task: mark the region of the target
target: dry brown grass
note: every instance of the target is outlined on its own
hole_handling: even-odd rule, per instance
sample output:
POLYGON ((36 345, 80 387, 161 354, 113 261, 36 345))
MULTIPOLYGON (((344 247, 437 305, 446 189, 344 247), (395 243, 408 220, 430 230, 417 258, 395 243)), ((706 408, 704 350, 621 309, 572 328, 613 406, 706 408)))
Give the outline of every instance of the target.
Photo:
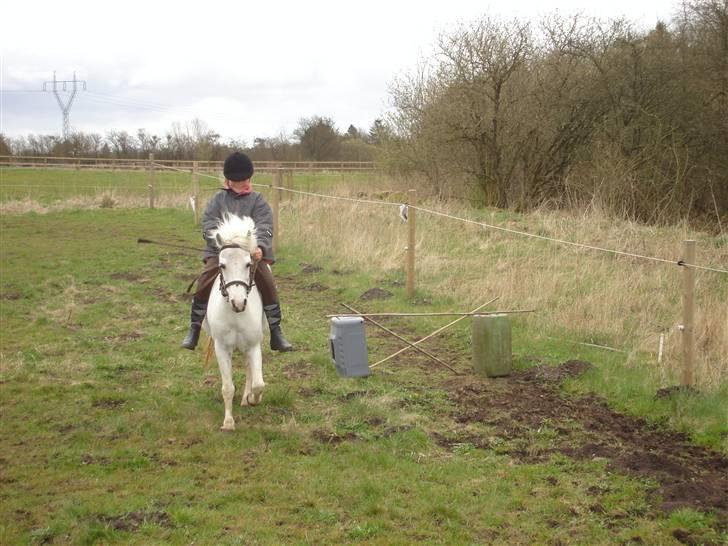
MULTIPOLYGON (((500 295, 499 308, 536 308, 538 312, 523 317, 533 333, 610 346, 626 351, 630 363, 647 359, 656 362, 660 333, 667 335, 662 365, 654 370, 665 382, 676 377, 681 363, 681 335, 677 328, 681 321, 682 268, 674 265, 627 258, 519 236, 439 217, 420 211, 417 218, 417 286, 433 294, 449 295, 468 309, 489 295, 500 295)), ((397 208, 305 197, 289 200, 281 210, 281 238, 286 242, 303 246, 314 255, 332 256, 337 267, 373 272, 403 269, 408 230, 398 217, 397 208)), ((494 211, 477 211, 458 204, 425 202, 420 206, 502 227, 644 255, 678 260, 683 239, 697 239, 697 263, 725 268, 728 263, 728 241, 701 233, 690 232, 686 227, 658 228, 617 221, 594 209, 582 214, 546 211, 520 216, 494 211)), ((696 308, 697 382, 706 386, 716 386, 728 378, 728 274, 696 271, 696 308)))
MULTIPOLYGON (((57 200, 51 203, 44 203, 28 197, 0 202, 0 214, 21 214, 31 212, 39 214, 44 214, 57 211, 83 209, 112 208, 144 208, 149 206, 149 196, 137 195, 125 195, 107 191, 100 191, 94 195, 79 195, 57 200)), ((189 207, 189 196, 182 193, 163 193, 155 196, 155 207, 162 208, 168 208, 189 207)))

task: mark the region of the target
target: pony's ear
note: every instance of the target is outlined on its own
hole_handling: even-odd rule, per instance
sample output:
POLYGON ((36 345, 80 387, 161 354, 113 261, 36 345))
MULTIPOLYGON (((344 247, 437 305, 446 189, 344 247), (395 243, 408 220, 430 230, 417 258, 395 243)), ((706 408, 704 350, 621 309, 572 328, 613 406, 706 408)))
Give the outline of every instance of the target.
POLYGON ((222 239, 219 234, 220 233, 216 233, 215 236, 216 241, 218 245, 221 249, 222 246, 224 246, 222 239))

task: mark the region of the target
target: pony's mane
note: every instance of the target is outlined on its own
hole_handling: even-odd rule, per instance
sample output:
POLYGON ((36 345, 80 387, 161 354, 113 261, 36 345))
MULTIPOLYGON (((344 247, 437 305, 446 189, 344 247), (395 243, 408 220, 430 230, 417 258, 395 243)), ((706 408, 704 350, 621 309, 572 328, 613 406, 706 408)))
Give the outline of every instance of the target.
POLYGON ((246 216, 240 217, 231 213, 225 212, 221 221, 215 229, 209 231, 209 235, 219 247, 226 245, 235 244, 251 253, 257 246, 255 222, 251 218, 246 216), (222 241, 222 245, 219 244, 218 237, 222 241))

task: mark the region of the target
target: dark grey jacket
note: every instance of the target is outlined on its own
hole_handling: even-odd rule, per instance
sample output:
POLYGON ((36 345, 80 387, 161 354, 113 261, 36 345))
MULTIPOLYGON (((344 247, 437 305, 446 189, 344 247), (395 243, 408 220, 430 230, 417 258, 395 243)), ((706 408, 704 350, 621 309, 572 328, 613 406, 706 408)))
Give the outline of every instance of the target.
POLYGON ((206 241, 206 247, 204 253, 204 257, 216 256, 219 252, 213 239, 208 237, 208 232, 217 227, 226 211, 240 216, 250 216, 254 221, 256 226, 257 244, 263 251, 263 258, 271 262, 275 262, 272 249, 273 227, 273 217, 271 208, 260 193, 254 191, 245 195, 239 195, 231 190, 223 190, 214 195, 205 210, 202 220, 202 234, 206 241))

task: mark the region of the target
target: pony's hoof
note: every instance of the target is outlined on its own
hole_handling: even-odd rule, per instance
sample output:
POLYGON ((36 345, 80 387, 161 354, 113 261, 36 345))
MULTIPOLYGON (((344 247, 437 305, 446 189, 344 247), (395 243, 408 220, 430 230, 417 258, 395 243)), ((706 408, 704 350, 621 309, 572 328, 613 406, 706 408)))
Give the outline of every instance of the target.
POLYGON ((245 403, 245 405, 252 406, 258 405, 261 402, 262 398, 262 392, 258 393, 252 392, 247 395, 244 399, 245 403))
POLYGON ((230 421, 226 420, 220 428, 221 431, 226 432, 233 432, 235 429, 235 425, 234 420, 230 419, 230 421))

